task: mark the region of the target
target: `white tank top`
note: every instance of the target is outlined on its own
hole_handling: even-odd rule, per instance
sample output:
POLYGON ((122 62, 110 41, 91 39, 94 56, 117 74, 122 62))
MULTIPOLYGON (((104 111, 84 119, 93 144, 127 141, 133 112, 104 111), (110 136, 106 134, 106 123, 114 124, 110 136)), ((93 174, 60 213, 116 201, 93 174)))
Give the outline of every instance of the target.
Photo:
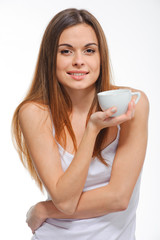
MULTIPOLYGON (((139 178, 134 189, 128 208, 124 211, 107 214, 103 216, 87 219, 47 219, 39 229, 35 233, 32 239, 45 240, 49 240, 53 239, 60 240, 135 240, 136 211, 139 197, 140 177, 139 178)), ((115 155, 119 139, 120 132, 120 128, 118 125, 118 131, 116 139, 112 143, 102 150, 102 155, 105 160, 109 165, 109 168, 102 163, 96 158, 92 159, 89 169, 88 174, 85 185, 83 191, 86 191, 107 185, 109 182, 111 174, 112 164, 114 160, 115 155)), ((74 156, 66 151, 58 144, 61 160, 62 167, 64 171, 68 168, 74 156)), ((48 194, 48 200, 52 199, 48 194)))

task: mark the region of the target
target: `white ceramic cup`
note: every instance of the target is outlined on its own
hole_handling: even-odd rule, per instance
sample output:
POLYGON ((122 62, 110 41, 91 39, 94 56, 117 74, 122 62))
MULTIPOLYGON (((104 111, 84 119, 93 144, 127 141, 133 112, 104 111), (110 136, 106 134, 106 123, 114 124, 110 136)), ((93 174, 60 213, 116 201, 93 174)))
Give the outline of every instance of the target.
POLYGON ((108 108, 115 107, 117 108, 117 112, 111 116, 113 117, 118 116, 123 114, 126 113, 127 109, 128 109, 128 105, 132 98, 132 96, 136 95, 137 97, 135 101, 136 105, 137 104, 139 100, 141 95, 140 92, 132 92, 131 90, 127 89, 118 89, 116 90, 110 90, 102 92, 100 92, 97 94, 99 103, 100 106, 103 111, 107 110, 108 108))

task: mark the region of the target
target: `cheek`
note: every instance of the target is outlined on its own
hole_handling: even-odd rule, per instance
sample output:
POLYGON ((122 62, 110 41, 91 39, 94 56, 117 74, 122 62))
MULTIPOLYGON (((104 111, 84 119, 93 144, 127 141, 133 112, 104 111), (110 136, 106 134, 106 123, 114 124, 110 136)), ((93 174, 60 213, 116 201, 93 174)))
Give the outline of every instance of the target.
POLYGON ((100 68, 100 56, 98 55, 96 56, 92 59, 92 63, 91 63, 92 65, 92 69, 95 69, 93 70, 98 71, 100 68))
POLYGON ((61 60, 61 58, 57 58, 56 73, 57 77, 59 77, 63 75, 65 73, 66 65, 65 61, 61 60))
POLYGON ((94 71, 97 72, 98 76, 100 72, 100 59, 98 58, 99 59, 95 59, 92 66, 94 71))
POLYGON ((57 57, 56 71, 56 75, 59 82, 63 84, 65 80, 67 75, 66 76, 66 72, 68 71, 69 62, 68 64, 68 60, 66 57, 66 59, 62 57, 57 57))
POLYGON ((68 65, 68 61, 67 58, 61 57, 62 56, 57 56, 57 65, 56 66, 57 70, 58 70, 60 71, 65 70, 66 66, 68 65))

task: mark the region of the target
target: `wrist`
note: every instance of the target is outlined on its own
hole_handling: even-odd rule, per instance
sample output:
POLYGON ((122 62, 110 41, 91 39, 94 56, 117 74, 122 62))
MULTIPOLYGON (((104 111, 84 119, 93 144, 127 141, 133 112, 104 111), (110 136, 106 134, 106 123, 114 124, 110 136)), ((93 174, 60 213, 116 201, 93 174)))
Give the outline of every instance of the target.
POLYGON ((46 202, 40 202, 36 204, 35 207, 38 217, 39 218, 45 220, 48 218, 48 214, 47 207, 45 203, 46 202))
POLYGON ((93 135, 97 136, 100 131, 100 129, 96 128, 98 127, 94 125, 96 124, 93 124, 90 120, 87 125, 87 130, 90 131, 93 135))
POLYGON ((46 220, 48 218, 58 218, 60 213, 61 213, 54 205, 52 201, 50 199, 49 201, 45 201, 37 203, 37 209, 39 212, 39 216, 41 219, 45 219, 46 220))

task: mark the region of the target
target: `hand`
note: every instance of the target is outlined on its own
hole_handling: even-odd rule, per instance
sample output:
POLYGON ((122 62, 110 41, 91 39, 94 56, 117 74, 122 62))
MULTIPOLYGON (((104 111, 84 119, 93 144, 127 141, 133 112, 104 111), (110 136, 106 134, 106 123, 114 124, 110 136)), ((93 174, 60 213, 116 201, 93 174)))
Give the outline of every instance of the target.
POLYGON ((132 99, 128 105, 128 108, 126 113, 116 117, 110 117, 117 111, 116 107, 114 107, 110 108, 103 112, 102 111, 96 112, 92 114, 88 123, 90 125, 94 126, 98 132, 102 129, 107 127, 116 126, 126 121, 130 120, 134 117, 135 107, 135 101, 133 100, 132 99))
POLYGON ((37 205, 32 206, 27 213, 26 217, 26 221, 28 225, 32 231, 33 234, 37 228, 38 229, 43 223, 46 219, 47 218, 42 217, 42 214, 40 209, 40 205, 39 204, 35 204, 37 205))

